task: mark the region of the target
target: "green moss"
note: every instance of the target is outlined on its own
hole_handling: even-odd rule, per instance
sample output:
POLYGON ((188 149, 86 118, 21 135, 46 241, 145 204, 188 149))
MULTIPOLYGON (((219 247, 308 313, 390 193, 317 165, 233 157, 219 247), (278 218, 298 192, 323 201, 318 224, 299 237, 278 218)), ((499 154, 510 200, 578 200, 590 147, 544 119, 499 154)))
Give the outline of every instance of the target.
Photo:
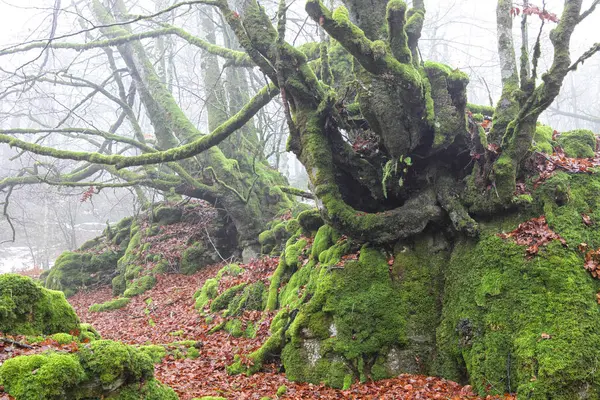
POLYGON ((594 157, 596 146, 596 137, 592 131, 582 129, 562 133, 557 139, 558 143, 563 149, 568 157, 581 158, 589 158, 594 157))
POLYGON ((81 364, 84 368, 100 380, 104 384, 110 384, 120 377, 125 376, 135 380, 140 380, 152 377, 153 373, 153 366, 152 361, 148 355, 139 351, 132 347, 121 343, 105 340, 98 340, 82 348, 79 353, 81 364))
POLYGON ((262 311, 264 308, 266 300, 266 289, 264 284, 261 280, 253 283, 251 283, 245 286, 243 291, 235 296, 230 302, 224 315, 229 316, 239 315, 244 310, 251 310, 262 311))
POLYGON ((181 273, 186 274, 192 274, 209 264, 211 264, 213 261, 211 256, 212 252, 208 250, 202 242, 197 242, 192 245, 186 248, 183 252, 181 257, 180 268, 181 273))
POLYGON ((50 271, 47 276, 44 284, 47 288, 51 289, 64 291, 67 297, 72 295, 81 289, 98 283, 113 274, 117 267, 117 262, 124 253, 106 249, 99 254, 80 252, 64 252, 56 259, 55 264, 50 271))
POLYGON ((214 278, 210 278, 205 281, 203 286, 200 290, 196 292, 194 296, 196 300, 195 303, 195 309, 202 310, 208 302, 209 300, 213 299, 217 296, 218 292, 218 280, 214 278))
POLYGON ((101 339, 100 335, 92 325, 88 323, 87 323, 80 324, 79 329, 80 332, 79 339, 82 342, 87 342, 95 340, 101 339))
POLYGON ((318 231, 315 236, 313 244, 311 250, 311 255, 318 260, 320 254, 332 246, 334 242, 338 240, 339 236, 335 231, 330 225, 323 225, 318 231))
POLYGON ((307 244, 307 239, 300 239, 294 243, 287 246, 282 257, 284 257, 287 267, 293 270, 298 267, 298 264, 302 257, 304 251, 307 244))
POLYGON ((182 208, 176 207, 170 207, 166 205, 160 205, 154 210, 153 215, 154 221, 160 225, 167 225, 179 222, 181 221, 182 214, 183 212, 182 208))
POLYGON ((178 400, 179 398, 175 391, 153 378, 141 384, 137 383, 129 385, 121 389, 117 394, 107 397, 107 399, 124 400, 178 400))
POLYGON ((300 213, 297 218, 300 225, 307 234, 315 233, 324 223, 322 218, 318 209, 314 209, 312 210, 307 210, 300 213))
POLYGON ((382 349, 394 345, 403 345, 407 343, 405 322, 401 301, 396 294, 397 288, 395 283, 390 279, 389 270, 386 259, 378 250, 365 246, 361 250, 359 261, 347 261, 342 269, 320 268, 314 294, 299 313, 289 328, 287 333, 291 340, 283 349, 281 357, 289 379, 313 382, 323 382, 336 387, 342 387, 346 375, 354 373, 346 365, 350 365, 360 374, 369 375, 372 362, 382 349))
POLYGON ((279 397, 285 395, 287 392, 287 387, 284 385, 282 385, 278 387, 276 394, 279 397))
POLYGON ((279 289, 284 272, 285 272, 286 266, 284 258, 280 258, 280 260, 276 269, 270 279, 270 282, 266 307, 265 306, 265 310, 269 311, 273 311, 277 309, 278 303, 278 297, 279 289))
POLYGON ((1 274, 0 279, 0 331, 9 334, 23 334, 27 335, 46 334, 75 331, 79 325, 79 320, 71 306, 67 302, 62 292, 45 289, 38 285, 30 278, 14 274, 1 274))
POLYGON ((57 333, 53 335, 52 334, 51 339, 56 341, 57 343, 62 345, 69 344, 77 340, 77 338, 69 334, 65 333, 57 333))
POLYGON ((274 234, 271 230, 268 230, 263 232, 258 236, 258 240, 262 247, 261 248, 261 253, 264 254, 269 254, 273 249, 276 243, 275 235, 274 234))
POLYGON ((195 347, 194 348, 193 346, 188 348, 186 353, 186 357, 190 359, 195 359, 199 357, 200 355, 200 354, 199 350, 195 347))
POLYGON ((219 280, 224 276, 237 276, 243 273, 245 270, 237 264, 233 263, 231 263, 221 268, 217 274, 216 279, 219 280))
POLYGON ((68 398, 71 393, 71 388, 83 381, 87 377, 76 355, 51 353, 47 355, 19 356, 5 361, 0 368, 0 384, 4 386, 4 391, 21 400, 58 399, 68 398))
POLYGON ((434 132, 434 141, 433 145, 434 149, 444 148, 453 143, 457 133, 465 131, 466 86, 469 80, 466 74, 458 70, 453 70, 448 66, 443 64, 427 61, 424 66, 429 87, 428 86, 433 105, 433 117, 430 117, 430 122, 433 126, 434 132))
POLYGON ((221 294, 214 299, 210 306, 211 312, 215 312, 226 309, 229 305, 229 304, 238 293, 242 292, 246 285, 247 284, 243 283, 232 287, 226 290, 221 294))
POLYGON ((173 400, 178 399, 174 392, 153 379, 153 367, 151 359, 141 351, 121 343, 100 340, 80 347, 77 353, 70 354, 53 352, 28 356, 19 356, 6 361, 0 368, 0 383, 6 392, 19 399, 78 399, 113 398, 126 400, 135 399, 173 400))
POLYGON ((244 330, 242 326, 242 322, 238 319, 234 319, 227 321, 227 322, 224 327, 224 330, 228 332, 234 337, 240 337, 244 335, 244 330))
POLYGON ((476 114, 481 114, 485 116, 493 116, 495 111, 495 108, 491 106, 478 105, 470 103, 467 104, 467 109, 473 113, 476 114))
POLYGON ((140 346, 139 351, 147 355, 151 359, 154 364, 160 363, 165 356, 166 356, 167 352, 164 346, 158 345, 148 345, 144 346, 140 346))
POLYGON ((524 218, 505 218, 503 223, 488 223, 479 242, 461 240, 456 247, 447 270, 442 320, 437 334, 441 374, 452 379, 461 379, 468 375, 471 384, 482 395, 491 387, 493 392, 500 393, 507 389, 507 375, 510 371, 512 390, 517 389, 519 397, 541 399, 596 398, 600 392, 597 370, 590 368, 600 356, 595 345, 600 338, 600 311, 595 298, 599 285, 583 268, 583 258, 576 248, 581 243, 587 243, 593 248, 600 247, 600 232, 581 222, 581 213, 588 213, 593 221, 600 217, 600 182, 595 175, 570 175, 560 171, 533 193, 536 215, 544 213, 551 228, 567 241, 568 248, 555 241, 540 249, 539 254, 529 260, 525 255, 525 249, 512 241, 499 238, 496 233, 513 229, 524 218))
POLYGON ((248 375, 258 372, 262 368, 263 364, 279 354, 283 343, 283 331, 279 331, 268 338, 266 342, 257 350, 249 354, 247 358, 252 361, 252 365, 247 365, 243 364, 241 359, 237 354, 234 359, 234 363, 226 368, 228 374, 233 375, 244 373, 248 375))
POLYGON ((548 154, 553 154, 553 147, 554 143, 552 138, 553 136, 553 131, 551 127, 543 125, 536 125, 536 131, 534 135, 534 150, 548 154))
POLYGON ((118 275, 112 279, 111 283, 113 296, 119 296, 123 294, 126 289, 126 280, 124 276, 122 275, 118 275))
POLYGON ((119 298, 115 299, 99 304, 94 304, 89 307, 89 311, 93 312, 97 312, 110 311, 122 308, 126 306, 130 302, 130 298, 125 297, 123 298, 119 298))
POLYGON ((125 297, 133 297, 137 295, 141 294, 152 288, 156 283, 156 277, 149 275, 145 275, 141 277, 134 280, 131 283, 125 291, 123 295, 125 297))

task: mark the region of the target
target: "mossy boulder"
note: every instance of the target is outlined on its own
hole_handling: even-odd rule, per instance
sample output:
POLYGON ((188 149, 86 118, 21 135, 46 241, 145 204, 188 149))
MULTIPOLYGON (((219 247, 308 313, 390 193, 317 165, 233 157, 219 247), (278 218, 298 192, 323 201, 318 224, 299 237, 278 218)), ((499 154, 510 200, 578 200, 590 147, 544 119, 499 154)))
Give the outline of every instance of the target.
POLYGON ((173 207, 166 205, 160 205, 153 211, 153 218, 155 222, 159 225, 167 225, 176 223, 180 221, 182 217, 183 213, 183 209, 180 207, 173 207))
POLYGON ((110 283, 110 282, 117 268, 117 263, 123 254, 123 251, 115 251, 101 246, 98 248, 105 250, 97 254, 94 252, 74 252, 68 251, 61 254, 57 259, 54 265, 46 277, 44 285, 49 289, 60 290, 68 297, 80 290, 95 285, 110 283))
POLYGON ((298 222, 305 232, 309 233, 313 233, 317 231, 324 223, 324 221, 318 209, 310 209, 312 210, 307 210, 300 213, 297 218, 298 222))
POLYGON ((156 277, 152 275, 144 275, 139 278, 135 279, 129 284, 127 288, 123 294, 124 297, 133 297, 143 293, 152 288, 153 288, 156 283, 156 277))
POLYGON ((0 279, 0 331, 9 334, 35 335, 42 334, 67 333, 77 330, 79 326, 79 320, 73 309, 66 300, 62 292, 47 289, 42 287, 30 278, 15 274, 1 274, 0 279))
POLYGON ((5 361, 0 368, 0 383, 6 392, 20 400, 55 399, 81 399, 100 398, 174 400, 179 399, 174 391, 153 379, 153 366, 151 358, 143 352, 131 346, 116 342, 100 340, 82 346, 77 353, 69 354, 51 352, 28 356, 19 356, 5 361))
POLYGON ((568 157, 581 158, 589 158, 594 157, 596 146, 596 137, 592 131, 583 129, 580 129, 562 133, 557 140, 559 145, 564 149, 565 153, 568 157))
POLYGON ((397 294, 398 287, 389 274, 389 268, 385 255, 375 248, 363 247, 358 260, 346 262, 343 268, 330 269, 325 267, 318 268, 318 279, 314 294, 310 299, 299 311, 286 333, 289 340, 282 350, 281 357, 288 379, 312 382, 324 382, 331 386, 342 388, 346 375, 366 379, 371 376, 379 356, 395 346, 405 346, 407 342, 403 305, 401 299, 397 294))
POLYGON ((180 264, 180 272, 184 274, 192 274, 206 266, 220 261, 220 258, 215 250, 207 248, 204 242, 196 242, 183 251, 180 264))
POLYGON ((582 242, 596 250, 600 245, 600 232, 594 226, 595 221, 600 221, 600 180, 596 175, 570 174, 559 172, 533 192, 534 202, 531 212, 506 216, 484 224, 480 240, 461 239, 456 245, 446 271, 443 312, 437 335, 439 356, 437 373, 449 378, 470 383, 481 394, 517 391, 519 398, 540 399, 557 399, 596 398, 600 395, 599 372, 593 367, 600 355, 597 344, 600 339, 600 310, 596 296, 600 288, 600 283, 583 268, 584 258, 578 247, 582 242), (519 223, 541 213, 545 215, 548 225, 567 242, 565 246, 556 240, 540 248, 538 254, 532 257, 526 257, 525 246, 518 246, 513 240, 500 238, 497 234, 515 229, 519 223), (590 226, 582 221, 582 214, 587 214, 594 223, 590 226))

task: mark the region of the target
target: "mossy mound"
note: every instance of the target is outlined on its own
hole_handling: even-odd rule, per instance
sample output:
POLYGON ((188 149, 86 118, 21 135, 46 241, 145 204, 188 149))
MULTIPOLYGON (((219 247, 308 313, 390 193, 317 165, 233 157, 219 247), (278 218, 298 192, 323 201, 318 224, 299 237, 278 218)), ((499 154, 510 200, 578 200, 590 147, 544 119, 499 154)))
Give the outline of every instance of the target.
POLYGON ((9 334, 37 335, 42 334, 67 333, 77 330, 79 326, 79 320, 73 309, 66 300, 62 292, 46 289, 37 284, 30 278, 15 274, 1 274, 0 279, 0 331, 9 334))
POLYGON ((118 260, 124 255, 124 250, 128 245, 130 237, 130 231, 133 218, 129 217, 123 219, 113 226, 107 226, 102 235, 86 242, 76 251, 68 251, 61 254, 57 259, 53 267, 41 277, 46 288, 63 291, 68 298, 80 290, 110 283, 116 272, 118 260))
POLYGON ((600 285, 584 268, 583 256, 577 248, 582 242, 595 249, 600 247, 600 231, 582 221, 581 214, 588 214, 593 221, 600 221, 600 180, 597 176, 573 175, 558 173, 542 185, 534 194, 534 203, 531 215, 544 213, 550 227, 567 241, 567 247, 556 241, 540 249, 536 257, 526 257, 525 248, 496 235, 501 232, 511 230, 529 217, 525 214, 486 224, 480 241, 461 240, 456 246, 447 270, 442 321, 438 329, 439 368, 437 372, 452 379, 470 382, 480 394, 517 391, 519 398, 550 399, 598 398, 600 394, 599 374, 594 366, 600 354, 597 344, 600 337, 600 310, 596 298, 600 285))
POLYGON ((287 240, 292 236, 299 233, 300 228, 305 234, 309 235, 314 234, 319 227, 324 223, 318 210, 302 203, 299 203, 293 208, 269 223, 268 228, 259 235, 258 239, 261 246, 261 254, 268 254, 277 256, 284 250, 287 240))
POLYGON ((581 158, 589 158, 594 157, 597 138, 591 130, 580 129, 562 133, 557 139, 558 144, 562 147, 568 157, 581 158))
POLYGON ((235 251, 236 241, 228 230, 227 225, 219 216, 218 211, 204 202, 196 201, 187 203, 174 203, 166 202, 155 205, 153 209, 135 218, 128 217, 105 229, 103 235, 87 242, 75 252, 66 252, 60 255, 52 269, 44 277, 45 286, 52 289, 64 291, 67 296, 75 294, 78 290, 112 283, 114 296, 132 297, 145 292, 155 285, 157 274, 168 272, 179 272, 191 274, 203 267, 221 260, 219 253, 224 257, 229 257, 235 251))
POLYGON ((55 264, 49 272, 45 279, 45 286, 50 289, 59 290, 63 291, 67 297, 74 295, 79 290, 94 286, 110 283, 117 267, 117 262, 124 253, 122 250, 116 250, 107 247, 102 243, 84 252, 72 252, 68 251, 61 254, 57 259, 55 264), (96 255, 95 251, 102 251, 96 255))
POLYGON ((124 297, 126 298, 118 298, 102 303, 98 304, 94 304, 89 307, 89 311, 94 312, 99 312, 110 311, 122 308, 126 306, 130 302, 130 298, 124 297))
POLYGON ((179 398, 173 390, 161 384, 153 378, 153 366, 151 358, 143 352, 131 346, 116 342, 100 340, 83 346, 77 353, 71 354, 51 352, 28 356, 19 356, 5 361, 0 368, 0 385, 4 386, 4 391, 20 400, 57 399, 77 399, 108 398, 126 400, 134 399, 175 400, 179 398))
POLYGON ((261 348, 247 356, 253 363, 249 368, 238 358, 228 369, 229 373, 255 373, 266 362, 279 354, 288 379, 316 383, 325 383, 331 386, 342 388, 357 380, 379 379, 394 376, 401 372, 424 373, 435 354, 435 335, 430 326, 436 324, 440 312, 438 300, 441 280, 440 267, 448 257, 448 243, 437 235, 423 237, 405 246, 397 245, 395 261, 380 249, 368 246, 361 247, 341 236, 330 226, 323 224, 313 238, 302 236, 302 228, 288 240, 277 269, 272 276, 267 305, 268 310, 280 310, 271 323, 271 336, 261 348))
POLYGON ((267 289, 265 285, 262 281, 240 283, 219 292, 220 281, 226 277, 236 277, 246 271, 237 264, 228 264, 220 270, 214 278, 207 279, 202 288, 193 295, 196 300, 195 307, 200 312, 218 313, 225 318, 223 322, 212 329, 212 333, 219 330, 225 330, 235 337, 239 337, 244 336, 252 338, 255 334, 255 328, 252 322, 243 322, 238 317, 245 311, 260 311, 264 310, 267 299, 267 289))

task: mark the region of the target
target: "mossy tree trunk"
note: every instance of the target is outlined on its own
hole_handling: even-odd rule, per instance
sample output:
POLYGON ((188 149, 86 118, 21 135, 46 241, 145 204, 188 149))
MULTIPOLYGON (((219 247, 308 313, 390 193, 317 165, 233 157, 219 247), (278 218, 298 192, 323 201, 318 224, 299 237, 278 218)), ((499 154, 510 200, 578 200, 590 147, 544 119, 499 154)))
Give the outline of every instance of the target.
MULTIPOLYGON (((275 171, 271 171, 262 154, 255 153, 254 160, 248 161, 248 155, 242 156, 244 148, 240 148, 234 153, 224 154, 220 148, 213 146, 194 158, 179 162, 180 166, 171 172, 186 176, 185 185, 177 185, 177 178, 171 183, 177 192, 208 200, 222 205, 232 220, 240 236, 240 244, 242 248, 256 248, 258 235, 264 224, 284 208, 291 205, 290 199, 273 187, 285 184, 285 179, 275 171)), ((134 79, 142 103, 153 126, 159 149, 164 150, 175 148, 181 144, 194 141, 202 135, 181 110, 172 95, 161 80, 140 42, 135 41, 118 46, 119 52, 134 79)), ((215 55, 208 53, 203 60, 209 131, 214 131, 229 121, 226 95, 219 78, 221 74, 215 55)), ((116 2, 112 12, 96 0, 94 4, 95 16, 101 24, 110 25, 119 20, 119 16, 126 14, 125 4, 121 1, 116 2)), ((200 19, 207 33, 207 42, 215 43, 215 28, 209 16, 206 15, 200 19)), ((131 34, 126 28, 115 26, 103 29, 103 33, 108 37, 114 39, 131 34)), ((167 175, 162 179, 169 180, 167 175)))

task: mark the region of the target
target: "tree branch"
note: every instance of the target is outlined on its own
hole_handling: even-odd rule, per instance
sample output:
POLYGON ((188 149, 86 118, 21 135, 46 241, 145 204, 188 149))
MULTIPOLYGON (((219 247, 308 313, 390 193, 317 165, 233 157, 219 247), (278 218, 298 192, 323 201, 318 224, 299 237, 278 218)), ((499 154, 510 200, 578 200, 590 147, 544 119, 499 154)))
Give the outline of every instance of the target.
POLYGON ((202 137, 186 145, 163 151, 157 151, 137 156, 105 155, 97 153, 62 150, 27 142, 6 134, 16 130, 0 130, 0 143, 6 143, 13 147, 41 155, 51 156, 55 158, 76 160, 80 161, 84 160, 92 163, 114 165, 119 169, 127 167, 163 163, 185 159, 197 155, 221 142, 246 123, 250 119, 278 93, 273 84, 265 87, 235 115, 221 125, 210 134, 202 137))
POLYGON ((585 60, 589 59, 591 57, 595 54, 599 52, 600 52, 600 41, 599 43, 595 43, 592 47, 581 56, 570 66, 568 70, 572 71, 576 70, 579 64, 583 64, 585 60))

